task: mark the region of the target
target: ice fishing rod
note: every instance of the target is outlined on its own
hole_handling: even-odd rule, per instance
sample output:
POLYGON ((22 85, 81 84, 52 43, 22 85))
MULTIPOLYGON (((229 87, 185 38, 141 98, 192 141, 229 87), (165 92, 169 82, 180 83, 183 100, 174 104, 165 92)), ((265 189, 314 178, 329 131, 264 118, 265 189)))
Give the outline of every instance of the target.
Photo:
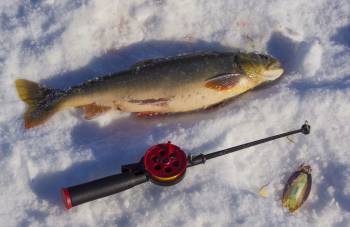
POLYGON ((254 141, 233 147, 218 151, 206 154, 201 154, 193 156, 191 154, 187 155, 182 149, 170 142, 155 145, 148 149, 145 154, 139 162, 121 166, 121 173, 92 181, 74 186, 68 187, 61 190, 63 200, 66 208, 69 209, 75 206, 129 189, 137 185, 150 181, 158 185, 167 186, 173 185, 179 182, 183 179, 187 168, 200 164, 204 164, 208 160, 215 158, 240 150, 254 146, 294 134, 301 133, 306 135, 310 133, 311 126, 306 121, 300 129, 295 130, 254 141))

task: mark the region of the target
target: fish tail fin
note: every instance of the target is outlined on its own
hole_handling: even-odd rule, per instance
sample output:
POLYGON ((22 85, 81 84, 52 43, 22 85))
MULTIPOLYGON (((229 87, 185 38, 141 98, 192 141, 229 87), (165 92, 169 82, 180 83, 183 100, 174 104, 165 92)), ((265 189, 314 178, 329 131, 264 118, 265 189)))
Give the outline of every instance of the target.
POLYGON ((28 104, 28 107, 24 114, 24 125, 26 129, 30 128, 35 127, 46 122, 51 116, 59 110, 59 105, 62 95, 65 92, 61 90, 47 88, 40 85, 34 82, 27 80, 19 79, 15 81, 17 91, 19 96, 21 100, 28 104))

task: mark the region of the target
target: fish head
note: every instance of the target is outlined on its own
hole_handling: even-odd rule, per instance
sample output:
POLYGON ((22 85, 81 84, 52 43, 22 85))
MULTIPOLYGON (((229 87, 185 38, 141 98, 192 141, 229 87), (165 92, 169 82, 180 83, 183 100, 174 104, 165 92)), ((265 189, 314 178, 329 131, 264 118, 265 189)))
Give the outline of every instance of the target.
POLYGON ((254 53, 240 53, 238 57, 238 62, 243 70, 247 75, 249 77, 254 80, 262 81, 270 81, 274 80, 278 78, 283 74, 284 70, 281 65, 279 61, 275 58, 271 56, 264 54, 257 53, 253 52, 254 53))

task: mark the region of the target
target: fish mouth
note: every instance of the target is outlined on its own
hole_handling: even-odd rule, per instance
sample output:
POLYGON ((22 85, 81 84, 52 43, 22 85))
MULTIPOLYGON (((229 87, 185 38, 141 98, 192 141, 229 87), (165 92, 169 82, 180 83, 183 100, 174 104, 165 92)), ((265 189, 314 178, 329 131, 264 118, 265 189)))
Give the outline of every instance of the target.
POLYGON ((279 69, 268 70, 263 73, 263 77, 267 80, 274 80, 280 77, 284 72, 285 71, 281 68, 279 69))
POLYGON ((262 76, 267 80, 274 80, 280 77, 284 72, 284 70, 281 65, 279 61, 274 61, 276 62, 271 63, 264 72, 262 76))

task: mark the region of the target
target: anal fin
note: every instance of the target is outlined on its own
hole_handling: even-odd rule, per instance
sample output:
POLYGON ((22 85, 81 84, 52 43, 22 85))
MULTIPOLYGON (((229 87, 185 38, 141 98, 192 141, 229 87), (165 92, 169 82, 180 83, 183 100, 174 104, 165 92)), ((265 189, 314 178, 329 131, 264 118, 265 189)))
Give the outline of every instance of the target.
POLYGON ((84 111, 84 117, 86 120, 90 120, 99 116, 110 110, 111 110, 112 107, 106 106, 98 105, 94 103, 90 104, 87 105, 81 107, 84 111))

